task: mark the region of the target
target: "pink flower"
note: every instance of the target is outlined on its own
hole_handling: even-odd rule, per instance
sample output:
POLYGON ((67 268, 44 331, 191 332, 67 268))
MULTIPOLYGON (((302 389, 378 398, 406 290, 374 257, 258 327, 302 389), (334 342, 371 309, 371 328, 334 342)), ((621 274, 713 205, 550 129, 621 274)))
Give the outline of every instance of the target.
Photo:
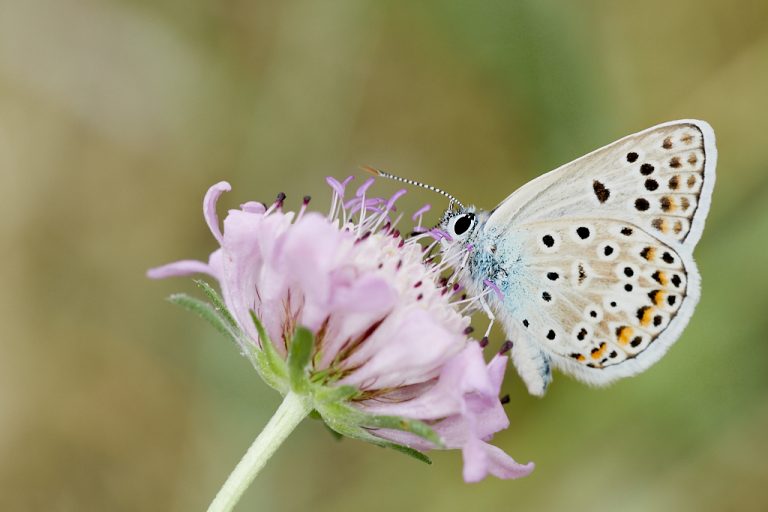
POLYGON ((210 188, 204 199, 204 218, 221 247, 211 254, 207 262, 184 260, 150 270, 147 274, 153 279, 204 272, 218 281, 226 308, 240 334, 234 336, 246 354, 276 354, 278 363, 256 365, 264 379, 283 393, 295 386, 283 366, 300 325, 312 332, 312 346, 307 360, 304 393, 313 397, 315 408, 330 427, 343 434, 375 442, 386 440, 417 450, 461 448, 464 459, 464 480, 474 482, 490 473, 501 478, 517 478, 531 473, 534 464, 521 465, 486 440, 510 424, 498 396, 508 357, 499 354, 486 366, 479 343, 468 339, 470 319, 459 311, 472 300, 457 301, 453 284, 440 276, 447 264, 436 265, 424 262, 425 248, 416 240, 429 234, 406 240, 395 227, 402 216, 395 216, 395 203, 404 190, 387 199, 365 197, 373 179, 360 186, 351 200, 344 197, 351 178, 341 182, 327 178, 334 193, 330 215, 307 212, 308 197, 298 213, 283 211, 284 194, 268 207, 252 201, 228 212, 221 231, 215 207, 219 196, 231 186, 223 181, 210 188))

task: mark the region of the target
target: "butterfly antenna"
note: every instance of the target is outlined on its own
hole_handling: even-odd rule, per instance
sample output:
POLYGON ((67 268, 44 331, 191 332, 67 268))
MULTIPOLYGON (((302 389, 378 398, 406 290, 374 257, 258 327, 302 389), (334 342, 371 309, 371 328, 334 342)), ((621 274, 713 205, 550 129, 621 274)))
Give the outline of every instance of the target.
POLYGON ((465 208, 464 205, 453 196, 441 189, 430 185, 413 180, 401 177, 367 166, 360 166, 361 169, 373 175, 405 183, 411 185, 421 187, 440 194, 449 199, 450 201, 449 210, 454 203, 458 204, 461 208, 465 208))

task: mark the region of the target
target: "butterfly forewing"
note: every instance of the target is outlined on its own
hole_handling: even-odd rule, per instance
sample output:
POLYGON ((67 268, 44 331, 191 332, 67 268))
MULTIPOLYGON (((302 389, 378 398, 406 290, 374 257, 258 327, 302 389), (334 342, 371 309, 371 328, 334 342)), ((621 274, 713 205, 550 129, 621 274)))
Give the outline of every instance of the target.
POLYGON ((565 165, 527 184, 499 205, 489 220, 489 225, 515 225, 567 216, 588 217, 598 216, 635 223, 650 233, 693 246, 698 241, 709 204, 713 185, 716 156, 713 133, 708 124, 700 121, 679 121, 658 126, 627 137, 565 165))
POLYGON ((548 381, 549 363, 589 383, 602 384, 642 371, 659 359, 684 328, 699 298, 699 275, 690 253, 701 234, 714 183, 716 156, 713 132, 706 122, 687 120, 663 124, 625 138, 563 166, 525 185, 506 199, 490 215, 480 235, 496 244, 515 244, 515 257, 503 263, 508 295, 495 305, 508 333, 521 336, 523 346, 514 363, 523 370, 532 347, 537 347, 544 356, 535 365, 542 379, 525 379, 532 393, 542 394, 548 381))

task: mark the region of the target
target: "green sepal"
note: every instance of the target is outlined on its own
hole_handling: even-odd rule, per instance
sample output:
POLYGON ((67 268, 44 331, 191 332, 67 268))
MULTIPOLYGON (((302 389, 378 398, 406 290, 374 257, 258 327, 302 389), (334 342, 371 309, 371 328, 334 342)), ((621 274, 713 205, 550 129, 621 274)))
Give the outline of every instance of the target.
POLYGON ((442 441, 434 430, 422 421, 393 416, 366 415, 365 419, 360 425, 370 428, 381 428, 398 430, 408 432, 416 435, 432 443, 439 448, 443 447, 442 441))
POLYGON ((316 400, 316 408, 328 425, 341 434, 381 445, 382 439, 374 436, 366 429, 380 429, 384 428, 409 432, 430 442, 437 448, 443 448, 442 441, 436 432, 424 422, 395 416, 382 416, 365 413, 353 407, 346 402, 332 401, 323 402, 316 400))
POLYGON ((267 336, 261 324, 251 312, 256 327, 265 349, 261 351, 249 336, 245 334, 227 308, 218 293, 207 283, 201 280, 195 280, 196 285, 200 287, 211 303, 183 294, 173 294, 168 300, 196 314, 208 322, 219 332, 238 345, 242 354, 248 358, 261 377, 268 385, 284 394, 288 391, 287 383, 288 373, 285 362, 277 353, 267 336))
POLYGON ((168 297, 169 302, 180 306, 188 311, 194 313, 206 321, 219 332, 235 343, 239 343, 239 332, 232 329, 228 321, 212 305, 208 303, 182 293, 174 294, 168 297))
POLYGON ((308 366, 311 358, 313 346, 313 333, 306 328, 298 326, 295 330, 293 339, 288 348, 288 353, 287 362, 290 385, 291 389, 296 393, 301 395, 305 395, 309 392, 311 384, 309 380, 308 371, 308 366))
POLYGON ((324 422, 323 423, 323 424, 326 429, 336 441, 340 441, 344 439, 344 436, 333 429, 324 422))
POLYGON ((239 332, 240 328, 238 324, 227 308, 223 300, 213 287, 211 287, 205 280, 195 279, 194 282, 203 292, 211 302, 214 308, 235 331, 239 332))
POLYGON ((368 429, 389 429, 409 432, 426 440, 438 447, 442 447, 442 443, 437 433, 424 422, 393 416, 383 416, 368 414, 349 405, 349 401, 359 396, 360 392, 355 386, 327 386, 327 376, 319 372, 310 377, 309 370, 314 341, 312 332, 302 327, 297 327, 288 349, 287 361, 277 352, 264 327, 253 311, 249 311, 259 337, 259 347, 243 332, 217 292, 206 281, 194 280, 211 303, 200 300, 184 294, 173 294, 168 300, 203 318, 219 332, 238 345, 254 366, 264 381, 282 394, 287 393, 289 389, 310 399, 315 407, 309 416, 323 420, 325 426, 336 439, 348 437, 368 442, 384 448, 389 448, 431 465, 431 459, 423 453, 410 447, 387 441, 372 434, 368 429))
POLYGON ((257 368, 261 376, 270 386, 284 394, 289 390, 287 383, 289 371, 285 361, 276 350, 263 325, 252 310, 249 312, 258 334, 261 347, 261 350, 255 347, 250 348, 261 368, 257 368))
POLYGON ((395 443, 386 443, 382 446, 384 447, 392 449, 409 456, 417 460, 430 465, 432 464, 432 459, 424 453, 415 449, 402 445, 395 443))
POLYGON ((361 393, 356 387, 348 385, 343 385, 338 387, 316 386, 315 389, 315 399, 319 402, 325 403, 342 402, 351 400, 361 393))
POLYGON ((432 463, 431 459, 425 454, 415 449, 376 437, 367 430, 356 425, 334 419, 327 416, 323 416, 326 426, 334 435, 338 439, 347 437, 367 442, 383 448, 387 448, 392 449, 428 464, 432 463))

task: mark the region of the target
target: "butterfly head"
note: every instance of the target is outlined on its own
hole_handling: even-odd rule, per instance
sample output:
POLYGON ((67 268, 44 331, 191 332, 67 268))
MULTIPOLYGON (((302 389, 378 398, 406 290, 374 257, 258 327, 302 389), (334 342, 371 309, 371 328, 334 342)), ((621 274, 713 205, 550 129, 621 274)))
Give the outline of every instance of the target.
POLYGON ((433 191, 449 199, 449 207, 444 213, 439 224, 435 227, 449 236, 441 238, 441 242, 445 250, 455 247, 464 247, 466 243, 472 236, 478 224, 479 216, 484 212, 477 212, 473 206, 466 207, 457 199, 443 190, 436 187, 413 180, 396 176, 380 170, 365 166, 361 168, 374 175, 420 187, 433 191))
POLYGON ((450 238, 448 243, 457 243, 464 242, 470 239, 478 224, 478 218, 474 207, 462 207, 456 210, 450 208, 446 210, 438 226, 440 230, 444 231, 450 238))

